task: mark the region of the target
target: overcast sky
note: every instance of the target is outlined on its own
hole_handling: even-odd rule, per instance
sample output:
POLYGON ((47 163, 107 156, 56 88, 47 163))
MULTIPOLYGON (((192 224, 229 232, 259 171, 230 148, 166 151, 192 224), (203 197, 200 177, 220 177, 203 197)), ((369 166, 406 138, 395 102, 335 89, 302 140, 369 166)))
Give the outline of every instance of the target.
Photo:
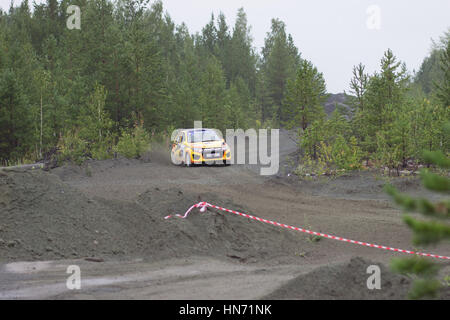
MULTIPOLYGON (((335 93, 347 90, 352 74, 352 67, 360 62, 366 65, 367 71, 371 73, 379 68, 380 57, 387 48, 391 48, 396 56, 405 63, 410 71, 418 69, 423 59, 429 52, 432 38, 436 40, 450 27, 450 0, 371 0, 312 0, 306 1, 298 0, 163 0, 164 7, 177 24, 185 21, 191 33, 199 32, 209 20, 212 12, 216 15, 221 11, 225 14, 229 25, 233 25, 238 7, 244 7, 252 32, 255 47, 259 50, 263 45, 266 34, 270 29, 271 18, 278 18, 286 23, 288 33, 292 34, 295 43, 304 58, 311 60, 325 76, 328 91, 335 93)), ((11 0, 0 0, 0 7, 7 10, 11 0)), ((15 0, 16 5, 21 1, 15 0)))

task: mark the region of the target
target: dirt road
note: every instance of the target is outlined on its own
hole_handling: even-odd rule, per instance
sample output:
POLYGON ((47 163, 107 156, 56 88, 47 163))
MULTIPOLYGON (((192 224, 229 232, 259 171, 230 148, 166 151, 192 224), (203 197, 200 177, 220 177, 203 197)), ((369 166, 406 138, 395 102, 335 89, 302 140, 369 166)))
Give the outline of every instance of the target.
MULTIPOLYGON (((4 196, 0 198, 0 208, 5 216, 0 223, 0 237, 4 243, 0 250, 3 263, 0 267, 0 299, 22 298, 78 299, 93 298, 206 299, 309 298, 292 288, 300 285, 311 292, 310 298, 381 299, 404 297, 411 281, 383 269, 384 289, 372 294, 366 287, 366 269, 371 264, 388 264, 391 258, 399 254, 309 236, 256 223, 210 210, 206 216, 196 212, 187 220, 164 221, 164 215, 184 212, 190 205, 204 200, 280 222, 363 241, 411 250, 411 233, 401 220, 401 212, 394 207, 382 191, 383 180, 372 173, 356 173, 333 180, 302 182, 290 175, 292 167, 286 157, 297 149, 293 135, 283 130, 280 135, 280 170, 277 176, 266 177, 258 175, 258 166, 238 165, 227 167, 204 166, 189 168, 173 166, 165 150, 153 150, 149 162, 134 160, 113 160, 89 162, 82 166, 69 165, 55 169, 50 173, 3 173, 4 196), (70 291, 65 286, 67 265, 79 265, 82 271, 82 289, 70 291), (27 198, 17 196, 23 188, 37 196, 27 198), (347 275, 348 290, 342 291, 342 275, 347 275), (33 181, 43 181, 40 187, 33 188, 33 181), (86 256, 97 257, 96 262, 84 260, 86 256), (17 223, 18 216, 27 222, 17 223), (315 283, 306 279, 316 278, 315 283)), ((401 189, 415 194, 423 192, 417 180, 408 178, 393 181, 401 189)), ((450 246, 446 244, 422 250, 449 255, 450 246)), ((441 273, 450 273, 448 265, 441 273)))

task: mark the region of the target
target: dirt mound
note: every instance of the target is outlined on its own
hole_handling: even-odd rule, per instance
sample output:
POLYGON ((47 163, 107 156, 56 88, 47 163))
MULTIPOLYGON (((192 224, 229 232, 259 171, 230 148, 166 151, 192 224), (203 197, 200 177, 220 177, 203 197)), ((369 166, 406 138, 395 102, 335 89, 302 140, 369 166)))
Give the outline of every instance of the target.
POLYGON ((71 163, 67 163, 62 166, 58 167, 52 169, 51 173, 57 175, 60 179, 64 181, 68 181, 72 179, 78 179, 81 177, 90 177, 94 173, 101 174, 110 170, 114 168, 121 168, 125 167, 138 165, 144 162, 142 160, 136 159, 117 158, 115 159, 108 159, 100 161, 94 160, 89 160, 85 161, 82 165, 78 165, 71 163))
MULTIPOLYGON (((71 187, 62 182, 57 176, 40 171, 35 172, 0 172, 0 239, 0 258, 6 261, 69 258, 103 255, 114 255, 128 252, 132 253, 139 248, 139 239, 134 239, 130 233, 125 231, 120 219, 121 214, 120 209, 116 209, 97 200, 90 199, 71 187)), ((134 204, 127 204, 127 211, 139 215, 143 223, 159 223, 134 204)))
MULTIPOLYGON (((197 209, 186 219, 173 218, 167 221, 170 225, 172 234, 166 236, 173 248, 182 249, 183 252, 189 252, 194 248, 196 252, 211 255, 225 256, 236 259, 242 262, 256 262, 266 258, 275 258, 294 257, 294 253, 307 245, 304 236, 275 227, 214 209, 208 208, 207 213, 200 213, 197 209)), ((214 204, 244 212, 248 212, 245 208, 218 197, 214 194, 205 194, 194 201, 193 197, 183 194, 179 191, 170 201, 164 201, 161 197, 170 197, 166 191, 156 195, 154 191, 150 191, 141 195, 139 201, 149 206, 153 204, 156 205, 156 212, 167 212, 168 207, 171 213, 182 213, 194 203, 199 201, 206 200, 214 204), (158 201, 152 201, 155 196, 158 201)))
MULTIPOLYGON (((347 262, 318 268, 310 272, 297 277, 265 297, 263 299, 280 299, 333 300, 337 299, 342 300, 399 300, 406 299, 413 282, 411 278, 391 272, 385 265, 360 257, 356 257, 347 262), (381 289, 375 289, 371 290, 367 288, 367 281, 371 274, 367 274, 367 268, 372 265, 377 265, 380 269, 381 289)), ((438 298, 446 300, 450 298, 450 287, 442 288, 438 298)))
POLYGON ((399 191, 406 193, 414 197, 426 197, 435 201, 441 200, 444 196, 428 190, 424 188, 419 176, 397 177, 389 177, 381 175, 378 171, 373 170, 351 171, 339 176, 333 177, 323 177, 311 179, 301 179, 293 173, 300 160, 298 155, 292 155, 292 162, 286 171, 290 175, 278 176, 274 179, 275 182, 288 185, 302 192, 316 196, 323 196, 332 198, 354 200, 387 200, 392 203, 390 196, 384 190, 385 184, 391 184, 396 187, 399 191))
MULTIPOLYGON (((196 210, 185 220, 176 218, 167 220, 162 218, 169 214, 182 213, 193 204, 201 200, 195 193, 187 194, 178 189, 162 190, 155 187, 141 194, 136 201, 118 201, 99 198, 91 198, 63 182, 56 175, 42 171, 0 171, 0 259, 4 261, 58 259, 66 258, 99 257, 105 258, 140 257, 155 259, 196 254, 235 258, 241 261, 255 261, 268 257, 279 257, 287 253, 293 253, 301 245, 305 245, 304 238, 296 234, 229 214, 212 210, 202 213, 196 210)), ((213 194, 205 194, 203 199, 216 204, 245 211, 245 209, 218 198, 213 194)))
POLYGON ((324 109, 327 115, 329 116, 333 113, 337 106, 340 109, 344 110, 349 113, 351 112, 351 107, 347 104, 349 99, 348 100, 349 96, 348 96, 344 93, 340 93, 336 94, 329 94, 327 101, 324 104, 324 109))
POLYGON ((343 299, 341 300, 356 299, 368 300, 375 299, 405 299, 411 286, 411 280, 404 276, 392 273, 384 265, 361 258, 352 258, 349 262, 330 266, 320 267, 306 274, 299 276, 266 297, 268 299, 324 299, 328 300, 333 299, 343 299), (365 273, 369 265, 376 265, 380 267, 381 273, 381 289, 368 290, 367 286, 367 280, 370 274, 365 273))

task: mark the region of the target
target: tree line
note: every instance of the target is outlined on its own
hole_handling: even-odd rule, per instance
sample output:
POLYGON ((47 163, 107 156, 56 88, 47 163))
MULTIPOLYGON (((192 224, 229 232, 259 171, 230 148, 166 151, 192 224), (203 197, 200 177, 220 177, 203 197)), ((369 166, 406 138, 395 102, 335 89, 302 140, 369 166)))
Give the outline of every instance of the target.
POLYGON ((350 109, 336 108, 331 117, 326 117, 318 101, 305 108, 304 99, 309 95, 301 93, 314 85, 323 93, 323 82, 307 76, 300 67, 298 77, 288 90, 286 100, 294 106, 293 110, 297 118, 291 118, 297 126, 301 125, 300 142, 304 152, 304 160, 298 171, 299 175, 307 173, 311 168, 321 174, 334 170, 345 170, 358 169, 365 165, 381 166, 398 173, 403 168, 425 163, 424 152, 438 151, 448 156, 450 149, 450 139, 444 128, 450 121, 450 31, 447 31, 438 43, 434 44, 430 55, 423 62, 418 72, 412 74, 407 70, 406 65, 399 60, 390 49, 386 50, 380 61, 380 69, 372 74, 366 73, 364 65, 360 63, 353 68, 353 76, 350 82, 351 92, 347 99, 350 109))
POLYGON ((191 34, 185 24, 176 25, 159 0, 150 4, 145 0, 121 0, 113 2, 108 0, 49 0, 42 4, 34 4, 32 11, 28 0, 24 0, 20 5, 0 14, 0 160, 2 164, 41 159, 57 149, 63 157, 81 159, 88 157, 103 159, 117 152, 133 154, 140 150, 116 150, 130 143, 140 146, 153 136, 176 128, 191 127, 194 120, 202 120, 204 126, 219 128, 241 128, 269 126, 281 116, 281 107, 288 79, 293 78, 300 61, 300 55, 282 21, 273 18, 261 55, 255 50, 246 14, 242 8, 238 10, 234 26, 229 26, 224 15, 212 16, 208 24, 199 33, 191 34), (69 30, 66 26, 68 5, 78 5, 81 10, 81 30, 69 30))
POLYGON ((177 25, 164 10, 162 2, 142 0, 49 0, 30 9, 29 0, 23 0, 19 6, 11 6, 8 12, 0 11, 0 161, 2 165, 45 159, 57 153, 59 160, 105 159, 120 154, 133 158, 143 153, 154 137, 170 134, 174 128, 192 127, 194 120, 202 120, 205 127, 224 128, 254 128, 282 126, 299 129, 299 142, 306 164, 326 170, 360 168, 362 159, 395 168, 406 165, 410 159, 421 159, 421 149, 448 151, 449 140, 443 133, 442 124, 449 119, 449 33, 438 43, 413 77, 388 49, 380 63, 380 71, 368 76, 362 64, 355 66, 350 84, 353 92, 347 97, 352 110, 337 110, 328 118, 322 105, 327 97, 326 84, 322 74, 311 61, 303 59, 283 21, 273 18, 262 49, 255 49, 245 10, 238 9, 233 27, 229 25, 224 14, 213 15, 199 33, 191 34, 184 23, 177 25), (81 30, 66 28, 68 5, 78 5, 81 10, 81 30))

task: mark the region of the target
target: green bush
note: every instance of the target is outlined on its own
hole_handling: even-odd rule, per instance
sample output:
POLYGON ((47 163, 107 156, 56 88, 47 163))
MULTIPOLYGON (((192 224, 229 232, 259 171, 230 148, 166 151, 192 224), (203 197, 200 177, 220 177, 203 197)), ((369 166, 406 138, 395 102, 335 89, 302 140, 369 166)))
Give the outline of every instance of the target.
POLYGON ((113 157, 114 142, 114 138, 113 136, 110 136, 103 138, 103 140, 91 145, 91 148, 90 153, 92 158, 98 160, 102 160, 109 159, 113 157))
POLYGON ((362 168, 361 167, 362 152, 357 143, 356 137, 351 137, 348 142, 347 142, 343 136, 339 135, 336 139, 332 145, 332 163, 335 164, 338 169, 353 170, 362 168))
POLYGON ((301 144, 305 148, 304 150, 305 154, 303 160, 303 165, 298 167, 296 173, 299 175, 305 175, 306 171, 309 169, 317 175, 337 173, 339 171, 360 169, 363 153, 358 145, 355 137, 351 137, 347 140, 341 135, 337 135, 337 137, 333 139, 329 138, 328 141, 316 139, 322 137, 321 133, 317 135, 319 128, 313 127, 305 131, 301 144))
POLYGON ((150 149, 150 137, 142 125, 135 127, 131 132, 123 131, 121 136, 114 150, 121 155, 127 158, 138 158, 150 149))
POLYGON ((80 165, 87 159, 105 160, 113 157, 113 136, 105 137, 97 141, 91 141, 81 138, 78 131, 71 130, 65 134, 58 142, 58 148, 59 152, 57 158, 59 163, 66 161, 71 161, 80 165))
POLYGON ((78 164, 82 164, 86 160, 87 156, 87 142, 79 137, 78 131, 72 130, 68 132, 59 140, 58 145, 59 153, 57 158, 59 163, 66 161, 72 161, 78 164))
POLYGON ((303 163, 299 164, 295 170, 294 172, 297 176, 302 177, 320 176, 330 174, 331 172, 330 168, 327 165, 321 158, 314 160, 307 156, 303 158, 303 163))

